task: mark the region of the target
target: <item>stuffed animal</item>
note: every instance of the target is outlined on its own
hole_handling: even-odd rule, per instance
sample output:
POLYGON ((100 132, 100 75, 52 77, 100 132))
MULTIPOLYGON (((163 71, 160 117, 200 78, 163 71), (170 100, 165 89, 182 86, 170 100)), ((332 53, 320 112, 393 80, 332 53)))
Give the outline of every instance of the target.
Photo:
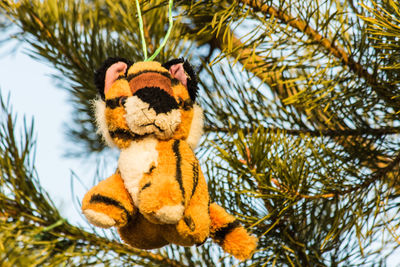
POLYGON ((233 216, 228 214, 224 209, 215 203, 210 203, 207 185, 197 159, 193 151, 202 135, 203 119, 203 111, 195 102, 198 91, 197 77, 190 64, 182 59, 175 59, 163 64, 152 61, 133 63, 123 58, 109 58, 95 74, 95 82, 101 97, 95 101, 95 112, 98 128, 108 146, 118 147, 121 151, 116 172, 108 178, 102 181, 87 192, 82 203, 82 210, 89 222, 96 226, 105 228, 117 227, 120 237, 128 244, 137 248, 148 249, 159 248, 170 243, 186 246, 203 244, 209 236, 227 252, 241 260, 250 258, 257 245, 257 239, 249 235, 233 216))

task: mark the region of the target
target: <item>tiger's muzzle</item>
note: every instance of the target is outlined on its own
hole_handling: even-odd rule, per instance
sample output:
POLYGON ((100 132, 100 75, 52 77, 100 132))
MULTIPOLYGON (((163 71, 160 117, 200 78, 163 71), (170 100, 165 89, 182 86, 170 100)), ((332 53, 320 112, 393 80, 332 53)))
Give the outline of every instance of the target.
POLYGON ((177 102, 174 97, 171 82, 171 75, 167 72, 159 72, 151 71, 142 71, 138 73, 131 74, 127 77, 132 95, 125 100, 124 105, 126 112, 125 116, 128 126, 132 132, 138 135, 144 135, 153 134, 162 139, 166 139, 172 137, 176 129, 181 122, 179 107, 177 102))

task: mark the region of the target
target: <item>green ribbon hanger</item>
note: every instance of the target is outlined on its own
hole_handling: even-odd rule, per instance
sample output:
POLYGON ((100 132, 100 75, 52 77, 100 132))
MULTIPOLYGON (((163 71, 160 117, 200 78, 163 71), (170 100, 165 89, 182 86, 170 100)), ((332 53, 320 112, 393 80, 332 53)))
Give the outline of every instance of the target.
POLYGON ((168 16, 169 20, 169 27, 164 39, 160 46, 154 53, 153 55, 148 58, 147 57, 147 49, 145 40, 144 36, 143 23, 139 2, 140 1, 136 0, 136 5, 139 23, 139 26, 142 44, 142 48, 144 56, 144 61, 152 61, 159 54, 161 50, 165 45, 168 39, 172 29, 173 24, 172 13, 172 8, 173 0, 169 0, 169 12, 168 16))

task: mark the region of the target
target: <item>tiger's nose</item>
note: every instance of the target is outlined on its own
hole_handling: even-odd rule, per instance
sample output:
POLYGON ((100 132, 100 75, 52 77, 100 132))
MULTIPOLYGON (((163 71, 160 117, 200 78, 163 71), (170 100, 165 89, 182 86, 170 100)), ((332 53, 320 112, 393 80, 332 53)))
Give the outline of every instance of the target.
POLYGON ((174 109, 178 109, 178 104, 174 98, 164 90, 159 87, 150 87, 146 86, 136 91, 133 95, 138 97, 142 101, 149 104, 149 108, 151 108, 158 114, 163 113, 167 113, 174 109))

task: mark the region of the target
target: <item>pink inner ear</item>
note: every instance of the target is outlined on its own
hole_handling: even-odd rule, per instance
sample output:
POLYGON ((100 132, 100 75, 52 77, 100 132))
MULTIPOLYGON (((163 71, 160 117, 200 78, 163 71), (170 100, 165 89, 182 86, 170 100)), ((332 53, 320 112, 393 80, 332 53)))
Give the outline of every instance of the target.
POLYGON ((108 68, 106 72, 105 78, 104 89, 104 90, 105 95, 110 88, 111 88, 112 84, 116 81, 119 76, 121 72, 126 72, 127 66, 127 64, 123 62, 120 61, 120 62, 115 63, 108 68))
POLYGON ((179 63, 181 64, 176 64, 171 66, 169 70, 170 73, 173 77, 174 78, 178 79, 186 88, 187 86, 187 76, 184 69, 183 64, 184 63, 179 63))

